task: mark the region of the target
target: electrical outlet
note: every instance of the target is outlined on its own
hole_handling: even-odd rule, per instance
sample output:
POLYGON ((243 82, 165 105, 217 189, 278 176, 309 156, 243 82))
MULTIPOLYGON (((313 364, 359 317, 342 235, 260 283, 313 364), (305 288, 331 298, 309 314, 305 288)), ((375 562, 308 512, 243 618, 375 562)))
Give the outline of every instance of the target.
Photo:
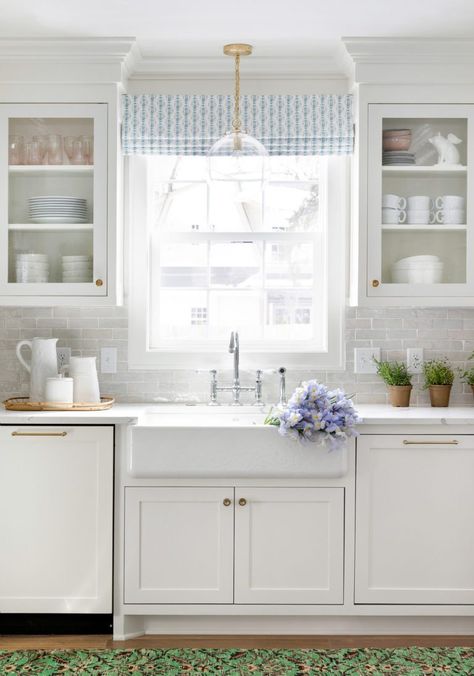
POLYGON ((412 373, 421 373, 422 371, 424 357, 423 356, 423 348, 407 348, 407 366, 408 370, 412 373))
POLYGON ((101 350, 101 373, 105 373, 114 374, 117 372, 117 348, 113 347, 102 347, 101 350))
POLYGON ((61 373, 61 369, 69 365, 70 361, 71 353, 71 348, 67 347, 58 347, 57 350, 58 372, 61 373))
POLYGON ((380 348, 354 348, 354 373, 359 374, 372 374, 377 372, 377 366, 373 359, 380 360, 380 348))

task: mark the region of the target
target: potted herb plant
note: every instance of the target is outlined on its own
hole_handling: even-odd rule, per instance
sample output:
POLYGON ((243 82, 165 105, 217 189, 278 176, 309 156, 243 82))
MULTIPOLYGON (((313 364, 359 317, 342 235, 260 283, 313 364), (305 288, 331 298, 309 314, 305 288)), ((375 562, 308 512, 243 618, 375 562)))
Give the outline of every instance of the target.
MULTIPOLYGON (((470 386, 474 395, 474 367, 469 368, 464 371, 460 371, 460 375, 462 382, 470 386)), ((474 359, 474 352, 469 356, 468 360, 474 359)))
POLYGON ((377 373, 382 379, 388 387, 389 397, 391 405, 395 407, 408 407, 410 403, 410 399, 412 388, 411 379, 411 375, 408 371, 406 364, 402 362, 392 361, 381 361, 375 360, 377 367, 377 373))
POLYGON ((447 407, 449 403, 450 394, 455 375, 454 371, 449 362, 446 358, 429 360, 423 363, 423 372, 425 383, 424 385, 425 389, 429 389, 430 395, 431 406, 436 407, 447 407))

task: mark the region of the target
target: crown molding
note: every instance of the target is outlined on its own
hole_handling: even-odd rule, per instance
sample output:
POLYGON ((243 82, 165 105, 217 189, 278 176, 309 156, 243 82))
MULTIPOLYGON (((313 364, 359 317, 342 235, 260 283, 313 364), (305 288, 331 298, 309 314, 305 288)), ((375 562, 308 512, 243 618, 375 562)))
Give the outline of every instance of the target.
MULTIPOLYGON (((228 60, 221 57, 161 57, 150 55, 142 55, 141 59, 136 63, 135 69, 131 77, 132 80, 178 80, 195 79, 228 80, 233 78, 233 70, 228 60)), ((244 60, 241 64, 242 75, 247 79, 325 79, 335 80, 346 79, 346 75, 335 60, 324 57, 297 57, 293 58, 271 57, 258 57, 254 56, 250 59, 244 60)))
POLYGON ((7 74, 10 81, 17 79, 25 81, 30 78, 34 81, 60 81, 69 73, 70 81, 119 82, 128 78, 135 68, 141 57, 136 39, 132 37, 92 38, 0 38, 0 80, 5 81, 7 74))
POLYGON ((474 40, 470 38, 421 38, 343 37, 342 42, 346 51, 345 62, 345 72, 358 83, 392 83, 398 81, 417 83, 449 82, 454 83, 474 82, 474 40))

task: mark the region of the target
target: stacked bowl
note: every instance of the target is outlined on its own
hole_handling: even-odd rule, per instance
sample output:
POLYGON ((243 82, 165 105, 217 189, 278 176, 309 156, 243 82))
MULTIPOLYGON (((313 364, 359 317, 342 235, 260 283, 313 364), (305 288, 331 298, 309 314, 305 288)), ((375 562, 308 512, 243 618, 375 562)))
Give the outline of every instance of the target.
POLYGON ((47 255, 35 253, 20 253, 15 256, 16 270, 16 279, 17 283, 45 283, 49 282, 49 260, 47 255))
POLYGON ((437 256, 431 255, 418 255, 401 259, 393 264, 391 268, 392 282, 397 283, 427 284, 442 283, 444 264, 437 256))
POLYGON ((395 166, 400 165, 415 165, 415 154, 409 151, 412 135, 410 129, 388 129, 383 131, 383 165, 395 166))
POLYGON ((92 256, 88 255, 70 255, 68 256, 62 256, 62 281, 65 283, 88 283, 92 282, 93 275, 92 256))

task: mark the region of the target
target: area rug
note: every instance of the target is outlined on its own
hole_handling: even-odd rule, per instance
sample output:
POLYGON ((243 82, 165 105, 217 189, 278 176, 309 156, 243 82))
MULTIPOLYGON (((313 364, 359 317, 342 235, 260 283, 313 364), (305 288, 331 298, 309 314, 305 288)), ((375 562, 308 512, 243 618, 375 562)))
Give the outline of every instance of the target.
POLYGON ((189 676, 206 674, 240 676, 265 676, 269 675, 290 676, 301 676, 327 674, 333 676, 387 675, 432 676, 438 674, 474 675, 474 648, 343 649, 331 650, 256 649, 252 650, 226 649, 197 649, 69 650, 36 650, 0 651, 0 674, 40 674, 44 676, 59 674, 104 674, 119 676, 127 674, 143 675, 189 676))

